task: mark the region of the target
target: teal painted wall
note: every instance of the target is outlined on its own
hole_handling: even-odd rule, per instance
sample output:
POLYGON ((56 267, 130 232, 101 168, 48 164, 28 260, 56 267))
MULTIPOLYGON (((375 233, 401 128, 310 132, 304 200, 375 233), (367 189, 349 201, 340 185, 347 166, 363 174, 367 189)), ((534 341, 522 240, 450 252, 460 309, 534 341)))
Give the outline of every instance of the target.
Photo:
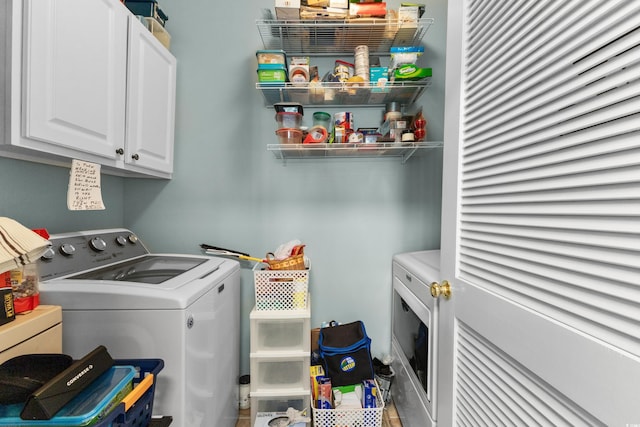
MULTIPOLYGON (((261 93, 255 89, 256 50, 263 48, 255 23, 262 8, 272 7, 272 1, 247 0, 241 7, 221 8, 218 3, 207 0, 184 1, 162 0, 160 5, 169 16, 167 27, 173 37, 171 49, 178 60, 175 160, 174 180, 135 179, 101 176, 106 211, 70 212, 65 208, 69 169, 0 158, 0 215, 12 217, 29 227, 46 227, 52 232, 127 226, 136 232, 152 251, 200 254, 199 244, 204 242, 241 250, 259 257, 290 239, 302 239, 312 263, 310 290, 312 303, 312 327, 331 319, 345 322, 362 319, 371 337, 373 354, 382 358, 390 352, 391 257, 396 253, 440 247, 441 150, 424 150, 403 165, 397 158, 292 160, 283 163, 266 150, 266 144, 276 143, 274 110, 265 108, 261 93)), ((434 69, 434 83, 419 100, 428 118, 428 139, 442 140, 444 69, 445 6, 427 2, 427 15, 437 20, 425 37, 426 49, 423 64, 434 69)), ((252 263, 242 263, 242 371, 249 372, 249 313, 254 303, 252 263)), ((356 126, 377 126, 382 116, 382 108, 344 108, 354 112, 356 126)), ((310 124, 314 109, 305 109, 305 124, 310 124)), ((321 109, 333 113, 340 109, 321 109)))
POLYGON ((68 211, 66 203, 70 169, 4 158, 0 158, 0 216, 9 217, 30 228, 45 228, 51 233, 58 233, 76 230, 121 227, 124 223, 123 197, 124 191, 124 180, 117 177, 102 175, 101 179, 103 200, 106 208, 104 211, 68 211))
MULTIPOLYGON (((169 16, 167 27, 172 36, 172 50, 178 59, 177 117, 174 180, 167 182, 128 180, 125 190, 125 221, 152 249, 199 254, 199 244, 204 242, 243 251, 259 257, 290 239, 302 239, 312 263, 310 286, 313 328, 325 320, 351 321, 363 319, 371 337, 373 353, 381 358, 390 352, 391 257, 399 252, 438 248, 440 240, 441 150, 425 151, 405 164, 394 158, 291 160, 284 163, 267 151, 266 144, 276 143, 274 110, 265 108, 263 96, 256 88, 256 50, 264 48, 254 20, 261 18, 261 8, 273 7, 271 1, 250 0, 242 3, 243 7, 223 8, 207 0, 189 1, 163 0, 161 5, 169 16)), ((427 15, 437 19, 425 38, 427 45, 423 65, 434 67, 434 83, 419 100, 429 119, 429 139, 442 140, 444 70, 445 5, 427 5, 427 15)), ((243 263, 242 276, 242 368, 248 373, 249 313, 254 303, 252 263, 243 263)), ((383 113, 381 108, 343 108, 354 112, 356 126, 378 126, 383 113)), ((313 111, 337 112, 341 109, 306 109, 304 124, 310 125, 313 111)), ((320 59, 312 58, 312 64, 323 64, 320 59)), ((329 69, 320 67, 321 75, 329 69)))

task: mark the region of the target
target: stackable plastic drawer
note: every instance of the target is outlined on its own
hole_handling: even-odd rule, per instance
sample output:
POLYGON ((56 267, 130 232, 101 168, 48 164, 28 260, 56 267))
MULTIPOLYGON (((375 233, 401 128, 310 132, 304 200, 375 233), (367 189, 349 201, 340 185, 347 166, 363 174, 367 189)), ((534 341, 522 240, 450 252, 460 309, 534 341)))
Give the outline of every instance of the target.
POLYGON ((250 386, 251 414, 252 426, 258 413, 267 412, 284 412, 290 407, 300 410, 310 409, 310 381, 309 377, 310 367, 310 297, 307 293, 306 308, 270 310, 254 308, 250 314, 250 371, 251 379, 250 386))
POLYGON ((310 399, 311 401, 310 392, 302 392, 298 393, 282 394, 278 392, 252 392, 250 397, 251 403, 251 412, 252 426, 258 412, 285 412, 291 407, 300 410, 308 409, 306 410, 310 417, 311 412, 310 399))
POLYGON ((309 372, 310 362, 310 354, 308 350, 305 352, 273 352, 268 356, 264 356, 253 353, 250 354, 251 375, 251 393, 258 392, 279 392, 286 393, 308 391, 310 390, 309 372))
POLYGON ((310 311, 308 308, 303 311, 267 311, 253 310, 250 315, 250 353, 276 352, 291 351, 307 351, 310 347, 310 311))

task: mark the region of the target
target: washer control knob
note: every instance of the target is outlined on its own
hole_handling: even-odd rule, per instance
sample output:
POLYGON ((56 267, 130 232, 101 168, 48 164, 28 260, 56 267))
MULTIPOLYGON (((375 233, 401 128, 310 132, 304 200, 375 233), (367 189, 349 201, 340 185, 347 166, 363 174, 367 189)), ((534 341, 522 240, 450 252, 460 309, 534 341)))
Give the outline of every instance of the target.
POLYGON ((136 244, 138 241, 138 237, 134 234, 130 234, 128 237, 129 242, 133 244, 136 244))
POLYGON ((116 243, 120 246, 125 246, 127 242, 127 240, 124 236, 120 235, 119 234, 116 238, 116 243))
POLYGON ((95 251, 100 252, 101 252, 105 250, 107 246, 106 242, 100 237, 93 237, 89 242, 90 247, 95 251))
POLYGON ((41 255, 41 259, 45 260, 49 260, 53 259, 55 255, 55 251, 50 247, 45 250, 45 252, 41 255))
POLYGON ((60 253, 66 256, 71 256, 75 253, 76 249, 75 248, 72 244, 66 243, 61 245, 59 249, 60 253))

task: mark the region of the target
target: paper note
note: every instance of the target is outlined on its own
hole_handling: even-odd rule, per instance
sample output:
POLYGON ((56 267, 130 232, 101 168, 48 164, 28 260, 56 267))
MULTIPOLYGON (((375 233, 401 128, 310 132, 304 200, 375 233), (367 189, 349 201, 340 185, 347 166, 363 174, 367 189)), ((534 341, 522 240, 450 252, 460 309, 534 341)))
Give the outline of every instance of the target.
POLYGON ((101 186, 100 165, 74 159, 72 162, 67 198, 68 210, 104 210, 105 208, 102 198, 101 191, 101 186))

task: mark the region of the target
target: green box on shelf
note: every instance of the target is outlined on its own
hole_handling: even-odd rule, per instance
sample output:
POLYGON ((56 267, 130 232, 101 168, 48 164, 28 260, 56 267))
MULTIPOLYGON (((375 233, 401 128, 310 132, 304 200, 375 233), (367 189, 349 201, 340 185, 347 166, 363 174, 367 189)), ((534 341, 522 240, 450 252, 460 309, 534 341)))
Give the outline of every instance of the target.
POLYGON ((285 66, 280 64, 260 64, 257 69, 258 79, 259 83, 283 83, 287 81, 287 70, 285 66))

